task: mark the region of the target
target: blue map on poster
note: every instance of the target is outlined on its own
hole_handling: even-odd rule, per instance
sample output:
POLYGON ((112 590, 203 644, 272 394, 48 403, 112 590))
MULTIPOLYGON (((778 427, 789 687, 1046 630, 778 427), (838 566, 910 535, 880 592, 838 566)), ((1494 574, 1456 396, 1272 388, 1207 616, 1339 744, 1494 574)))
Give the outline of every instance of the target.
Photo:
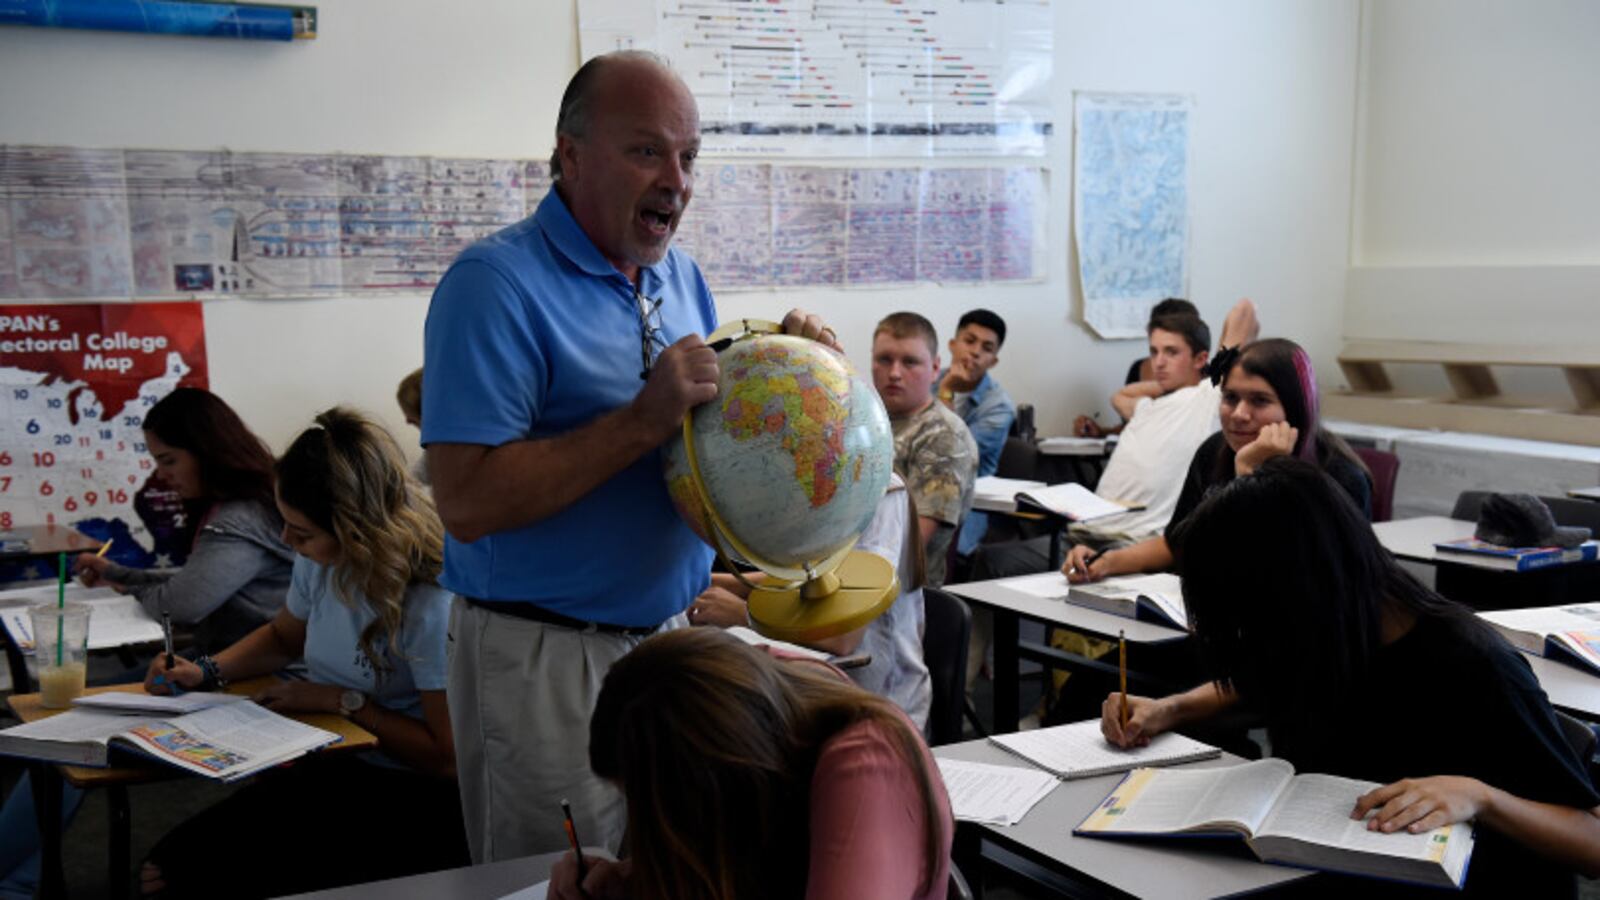
POLYGON ((1150 306, 1164 298, 1188 296, 1189 156, 1192 105, 1186 97, 1084 94, 1077 98, 1075 220, 1080 279, 1085 305, 1085 319, 1102 337, 1141 337, 1150 306))

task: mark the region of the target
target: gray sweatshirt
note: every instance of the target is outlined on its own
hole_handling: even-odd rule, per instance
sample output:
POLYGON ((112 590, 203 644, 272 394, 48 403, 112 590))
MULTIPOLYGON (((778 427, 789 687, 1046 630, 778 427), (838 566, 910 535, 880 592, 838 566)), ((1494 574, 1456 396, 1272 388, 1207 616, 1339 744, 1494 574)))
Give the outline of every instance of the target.
POLYGON ((173 573, 158 573, 116 565, 108 567, 106 577, 127 586, 149 614, 158 619, 165 610, 177 624, 194 626, 197 646, 204 653, 216 653, 271 619, 284 604, 291 579, 293 553, 281 540, 282 522, 276 512, 252 501, 227 501, 217 504, 200 528, 185 566, 173 573))

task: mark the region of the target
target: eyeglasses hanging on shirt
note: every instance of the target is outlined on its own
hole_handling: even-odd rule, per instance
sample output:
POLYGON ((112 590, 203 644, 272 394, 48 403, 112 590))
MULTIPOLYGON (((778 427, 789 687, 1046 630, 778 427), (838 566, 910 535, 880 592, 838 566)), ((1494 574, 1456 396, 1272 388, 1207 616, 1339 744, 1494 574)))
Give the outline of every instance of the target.
POLYGON ((639 318, 641 333, 641 354, 642 368, 639 376, 642 380, 647 379, 652 366, 659 353, 667 344, 662 328, 660 308, 663 298, 648 298, 636 289, 635 294, 636 308, 639 318))

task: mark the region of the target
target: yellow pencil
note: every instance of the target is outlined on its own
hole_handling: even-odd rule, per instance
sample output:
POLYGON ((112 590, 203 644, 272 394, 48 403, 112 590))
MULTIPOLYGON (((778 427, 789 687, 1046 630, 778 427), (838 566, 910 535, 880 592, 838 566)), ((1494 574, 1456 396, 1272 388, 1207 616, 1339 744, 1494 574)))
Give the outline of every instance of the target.
POLYGON ((1127 729, 1129 715, 1128 708, 1127 679, 1127 654, 1125 632, 1119 630, 1119 664, 1120 698, 1119 727, 1123 730, 1127 729))
POLYGON ((103 558, 112 544, 113 540, 108 538, 99 549, 95 555, 98 558, 103 558))

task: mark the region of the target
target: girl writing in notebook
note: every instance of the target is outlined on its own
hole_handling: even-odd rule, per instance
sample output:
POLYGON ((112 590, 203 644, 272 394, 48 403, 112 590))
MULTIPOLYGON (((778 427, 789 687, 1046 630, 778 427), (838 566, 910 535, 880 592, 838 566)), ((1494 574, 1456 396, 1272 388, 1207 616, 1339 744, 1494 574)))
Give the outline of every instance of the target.
POLYGON ((1129 696, 1129 720, 1120 725, 1121 696, 1113 693, 1103 706, 1102 731, 1117 746, 1135 746, 1238 705, 1264 717, 1272 752, 1305 772, 1327 773, 1383 784, 1361 798, 1347 814, 1377 831, 1424 831, 1455 822, 1476 821, 1477 839, 1466 888, 1473 896, 1573 897, 1573 871, 1600 872, 1600 797, 1525 659, 1469 610, 1426 589, 1389 556, 1341 487, 1310 462, 1280 456, 1204 500, 1173 537, 1185 601, 1210 682, 1183 694, 1157 699, 1129 696))
POLYGON ((1111 575, 1167 570, 1173 563, 1169 535, 1191 514, 1208 490, 1243 475, 1275 456, 1293 456, 1315 464, 1335 479, 1363 513, 1371 515, 1371 482, 1363 465, 1341 438, 1321 426, 1315 375, 1307 352, 1292 341, 1279 338, 1253 341, 1233 356, 1226 350, 1213 362, 1213 371, 1222 373, 1220 412, 1222 429, 1200 445, 1193 457, 1166 533, 1125 547, 1094 553, 1088 545, 1075 546, 1068 554, 1062 571, 1074 582, 1094 581, 1111 575))
POLYGON ((187 512, 198 522, 192 547, 183 568, 169 574, 128 568, 86 552, 77 558, 76 570, 85 586, 108 585, 135 596, 150 615, 159 620, 165 612, 177 624, 194 628, 197 648, 204 653, 222 649, 271 619, 281 607, 288 589, 293 555, 280 536, 283 524, 273 500, 273 457, 265 442, 250 432, 234 411, 217 396, 203 389, 177 388, 149 409, 143 421, 145 442, 159 477, 182 497, 187 512))
POLYGON ((214 689, 225 682, 273 673, 303 655, 309 678, 276 683, 256 695, 256 701, 277 711, 339 713, 378 737, 378 749, 369 755, 317 755, 267 773, 229 798, 178 826, 153 848, 141 873, 143 891, 165 897, 281 895, 468 864, 454 769, 455 756, 445 695, 448 592, 435 583, 442 564, 443 529, 432 503, 408 474, 396 443, 379 427, 349 410, 334 409, 320 415, 277 463, 277 501, 284 523, 284 537, 297 554, 287 603, 274 619, 226 649, 193 662, 179 658, 172 668, 159 656, 148 673, 147 690, 162 694, 173 681, 188 689, 214 689), (280 845, 285 839, 294 846, 287 857, 280 845))
POLYGON ((896 706, 851 684, 821 662, 778 658, 713 628, 675 630, 648 639, 610 668, 590 724, 589 754, 594 773, 619 787, 626 801, 630 855, 620 864, 585 858, 580 894, 578 861, 569 853, 553 871, 550 896, 559 900, 630 898, 637 900, 719 900, 773 898, 908 900, 946 896, 953 829, 948 799, 926 744, 896 706))

